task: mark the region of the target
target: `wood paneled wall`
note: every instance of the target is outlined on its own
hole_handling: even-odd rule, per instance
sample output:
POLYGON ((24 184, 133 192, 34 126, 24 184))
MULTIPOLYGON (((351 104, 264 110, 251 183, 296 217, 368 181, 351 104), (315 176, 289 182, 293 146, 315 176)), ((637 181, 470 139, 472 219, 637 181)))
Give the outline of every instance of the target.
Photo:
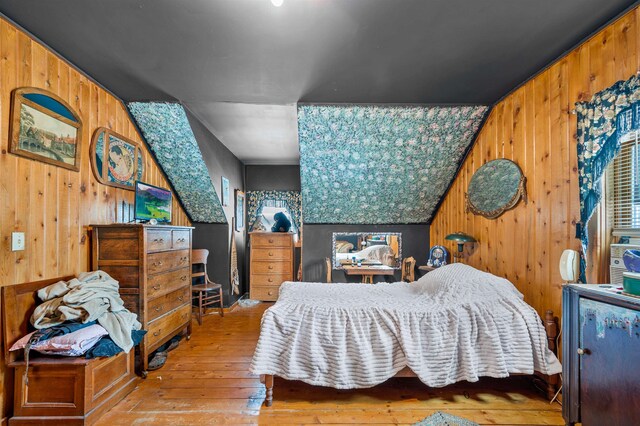
MULTIPOLYGON (((561 305, 561 278, 557 267, 562 250, 569 248, 579 250, 580 242, 575 237, 575 225, 579 220, 579 204, 577 175, 576 116, 570 113, 576 101, 589 100, 593 94, 635 74, 640 68, 638 50, 640 46, 640 12, 635 8, 554 63, 496 105, 491 113, 431 225, 431 244, 445 244, 454 249, 444 238, 449 232, 464 231, 477 238, 479 242, 463 260, 473 266, 511 280, 525 296, 525 300, 541 313, 548 308, 559 314, 561 305), (481 165, 496 158, 508 158, 519 164, 527 178, 528 204, 521 203, 494 221, 465 212, 465 194, 470 178, 481 165)), ((595 269, 590 275, 599 276, 595 269)))
MULTIPOLYGON (((0 217, 0 284, 4 285, 74 274, 89 270, 89 252, 90 244, 87 232, 87 224, 121 222, 129 220, 128 208, 123 209, 123 204, 133 204, 134 192, 101 185, 94 177, 90 166, 89 149, 92 134, 96 128, 104 126, 143 144, 122 103, 26 34, 0 17, 0 206, 2 213, 0 217), (80 171, 75 172, 8 154, 11 91, 22 86, 38 87, 53 92, 69 103, 80 115, 83 123, 80 171), (12 231, 26 232, 26 251, 10 252, 12 231)), ((166 179, 147 151, 143 181, 163 187, 169 187, 166 179)), ((174 197, 173 224, 189 225, 187 216, 174 197)))
MULTIPOLYGON (((134 201, 134 192, 101 185, 92 174, 89 157, 89 147, 93 131, 99 127, 107 127, 144 145, 121 102, 29 36, 0 16, 0 282, 1 286, 74 274, 90 269, 90 244, 87 225, 129 221, 129 207, 134 201), (83 122, 80 171, 75 172, 8 154, 11 93, 15 88, 26 86, 42 88, 56 94, 69 103, 80 115, 83 122), (25 232, 26 251, 11 252, 11 235, 13 231, 25 232)), ((162 187, 169 187, 166 179, 146 149, 146 160, 143 181, 162 187)), ((0 358, 0 379, 5 382, 0 394, 2 420, 9 414, 12 394, 11 380, 5 380, 4 360, 0 358)), ((174 196, 173 211, 173 224, 190 225, 185 213, 174 196)))

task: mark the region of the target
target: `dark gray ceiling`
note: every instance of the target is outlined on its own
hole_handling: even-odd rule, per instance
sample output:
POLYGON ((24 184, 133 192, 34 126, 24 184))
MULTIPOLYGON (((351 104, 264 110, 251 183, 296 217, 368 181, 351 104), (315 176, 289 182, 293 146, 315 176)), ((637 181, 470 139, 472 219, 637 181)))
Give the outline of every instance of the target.
MULTIPOLYGON (((281 7, 274 7, 270 0, 0 0, 0 11, 30 31, 125 100, 178 100, 185 103, 213 132, 232 136, 218 136, 233 151, 235 127, 220 129, 220 120, 207 120, 208 115, 224 109, 215 103, 291 105, 300 102, 491 104, 634 2, 625 0, 285 0, 281 7)), ((245 116, 249 108, 238 108, 245 116)), ((264 127, 264 119, 255 122, 264 127)))

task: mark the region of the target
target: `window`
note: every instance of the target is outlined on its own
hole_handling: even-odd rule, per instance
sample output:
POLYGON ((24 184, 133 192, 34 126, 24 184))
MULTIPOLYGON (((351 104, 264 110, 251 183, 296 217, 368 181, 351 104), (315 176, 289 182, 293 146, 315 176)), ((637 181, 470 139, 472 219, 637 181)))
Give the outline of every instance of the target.
POLYGON ((290 232, 296 233, 297 229, 288 208, 284 202, 271 200, 265 200, 262 209, 260 213, 262 217, 264 225, 270 230, 275 223, 274 216, 280 212, 284 213, 291 223, 291 227, 290 232))
POLYGON ((610 223, 614 230, 621 229, 627 230, 632 229, 640 229, 640 144, 637 131, 624 136, 621 146, 621 150, 607 170, 607 186, 606 190, 607 208, 610 223))

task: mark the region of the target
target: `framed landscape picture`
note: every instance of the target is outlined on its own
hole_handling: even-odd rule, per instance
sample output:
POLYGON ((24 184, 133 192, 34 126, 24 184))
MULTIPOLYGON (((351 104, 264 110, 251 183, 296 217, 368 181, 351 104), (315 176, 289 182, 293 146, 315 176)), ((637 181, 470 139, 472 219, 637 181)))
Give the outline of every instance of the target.
POLYGON ((224 206, 228 206, 230 201, 230 186, 229 181, 225 176, 221 177, 221 187, 222 205, 224 206))
POLYGON ((235 218, 236 231, 240 231, 244 229, 245 211, 245 193, 237 189, 235 195, 236 199, 235 214, 235 218))
POLYGON ((79 167, 82 124, 79 116, 63 99, 52 93, 36 88, 20 88, 13 91, 9 152, 13 154, 72 170, 78 171, 79 167))
POLYGON ((117 187, 125 189, 134 190, 136 180, 142 180, 145 162, 144 157, 144 152, 139 144, 106 128, 99 128, 95 131, 90 149, 90 155, 93 171, 95 176, 98 181, 105 185, 117 187))

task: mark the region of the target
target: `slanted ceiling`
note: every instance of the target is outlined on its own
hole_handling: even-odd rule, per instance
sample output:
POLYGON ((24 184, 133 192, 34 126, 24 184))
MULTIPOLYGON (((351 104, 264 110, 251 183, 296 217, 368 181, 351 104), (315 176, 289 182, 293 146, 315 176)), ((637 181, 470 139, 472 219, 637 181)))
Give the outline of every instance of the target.
POLYGON ((196 222, 211 223, 227 223, 226 217, 222 208, 196 140, 183 107, 179 104, 150 102, 132 102, 127 105, 130 112, 144 136, 148 144, 177 193, 183 205, 191 219, 196 222))
POLYGON ((359 105, 301 105, 298 109, 298 127, 299 133, 303 211, 305 223, 375 224, 429 223, 441 198, 450 184, 465 153, 474 139, 488 108, 483 106, 443 107, 359 105))
POLYGON ((408 103, 441 105, 462 104, 490 105, 631 4, 634 0, 285 0, 281 7, 274 7, 270 0, 0 0, 0 11, 32 32, 124 100, 178 101, 185 106, 242 161, 253 164, 278 163, 294 164, 297 160, 295 103, 408 103))

